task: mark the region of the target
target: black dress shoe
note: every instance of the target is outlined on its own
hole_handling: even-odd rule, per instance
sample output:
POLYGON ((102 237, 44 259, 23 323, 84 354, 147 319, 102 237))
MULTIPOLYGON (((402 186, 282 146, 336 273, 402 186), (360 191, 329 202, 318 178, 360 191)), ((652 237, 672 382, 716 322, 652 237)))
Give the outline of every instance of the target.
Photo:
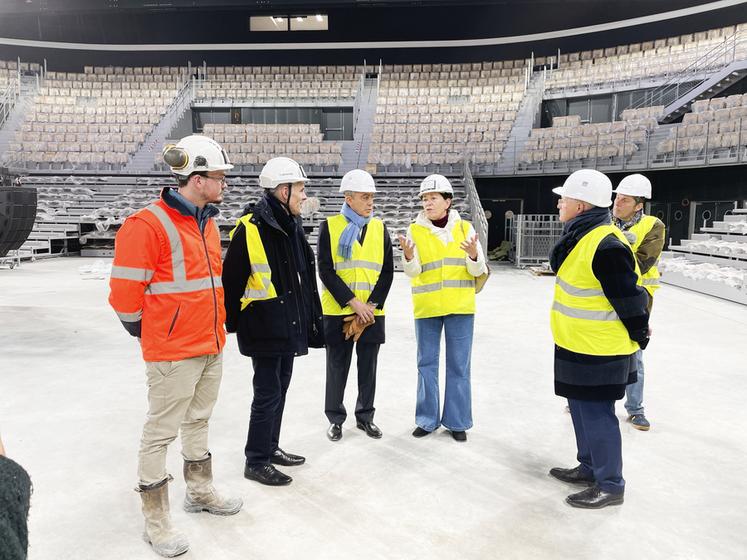
POLYGON ((454 440, 461 442, 463 442, 467 441, 467 436, 466 431, 451 431, 451 434, 454 440))
POLYGON ((561 468, 552 468, 549 472, 550 476, 567 483, 584 485, 589 486, 593 485, 595 481, 594 480, 593 475, 583 475, 581 469, 581 465, 571 469, 561 468))
POLYGON ((271 463, 284 466, 297 466, 305 463, 305 457, 298 455, 287 453, 282 450, 283 449, 277 448, 273 453, 270 458, 271 463))
POLYGON ((332 441, 338 441, 342 438, 342 434, 341 425, 339 424, 332 423, 327 431, 327 437, 332 441))
POLYGON ((598 509, 612 505, 621 505, 624 501, 624 493, 610 493, 602 490, 595 485, 578 493, 570 495, 566 498, 566 502, 573 507, 591 509, 598 509))
POLYGON ((382 433, 380 429, 372 422, 357 422, 356 425, 358 429, 365 431, 368 436, 372 438, 378 439, 382 437, 382 433))
POLYGON ((418 426, 412 433, 413 436, 417 438, 421 438, 428 435, 432 433, 431 431, 428 431, 418 426))
POLYGON ((246 465, 244 473, 245 478, 259 482, 259 483, 271 486, 281 486, 290 484, 292 482, 292 478, 279 471, 271 464, 254 466, 246 465))

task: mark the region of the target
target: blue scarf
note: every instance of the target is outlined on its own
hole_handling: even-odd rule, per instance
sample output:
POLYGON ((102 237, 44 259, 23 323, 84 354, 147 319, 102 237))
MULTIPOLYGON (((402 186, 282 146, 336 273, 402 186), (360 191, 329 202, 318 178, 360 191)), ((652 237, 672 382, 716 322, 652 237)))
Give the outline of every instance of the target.
POLYGON ((360 237, 362 229, 369 223, 371 217, 363 217, 359 215, 354 211, 344 202, 341 209, 341 213, 348 221, 347 225, 340 236, 338 248, 338 255, 347 260, 351 259, 353 244, 360 237))

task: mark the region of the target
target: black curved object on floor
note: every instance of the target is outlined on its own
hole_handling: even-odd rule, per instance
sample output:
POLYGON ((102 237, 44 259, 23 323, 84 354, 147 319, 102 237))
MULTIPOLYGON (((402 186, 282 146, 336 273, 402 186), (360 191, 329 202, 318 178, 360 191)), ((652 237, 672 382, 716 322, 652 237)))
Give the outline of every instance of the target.
POLYGON ((37 207, 37 191, 36 187, 14 186, 0 186, 0 257, 6 256, 8 252, 20 248, 29 236, 35 223, 37 207))

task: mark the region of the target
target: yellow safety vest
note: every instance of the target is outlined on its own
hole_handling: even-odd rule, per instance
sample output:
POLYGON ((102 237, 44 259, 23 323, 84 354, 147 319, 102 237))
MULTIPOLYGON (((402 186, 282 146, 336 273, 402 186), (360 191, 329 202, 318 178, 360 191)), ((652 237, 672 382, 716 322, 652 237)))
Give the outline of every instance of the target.
POLYGON ((252 301, 269 299, 277 297, 277 292, 271 280, 271 271, 257 226, 251 222, 252 214, 246 214, 237 220, 236 225, 229 235, 232 240, 237 227, 242 223, 245 229, 248 254, 250 258, 251 273, 248 279, 244 294, 241 300, 241 310, 243 311, 252 301))
POLYGON ((411 281, 415 319, 443 316, 453 314, 475 314, 475 277, 468 272, 466 264, 466 254, 460 247, 460 243, 466 240, 466 230, 469 230, 470 224, 463 220, 459 220, 452 229, 452 241, 446 245, 427 228, 413 223, 410 228, 412 239, 417 249, 421 266, 421 273, 411 281))
MULTIPOLYGON (((630 339, 628 332, 609 301, 605 296, 600 283, 593 273, 592 262, 598 246, 603 239, 612 233, 627 246, 631 247, 623 234, 618 228, 612 225, 601 225, 584 235, 566 258, 557 272, 553 305, 551 312, 551 327, 555 344, 573 352, 599 356, 630 355, 639 349, 638 343, 630 339)), ((641 286, 641 279, 638 265, 632 254, 639 283, 641 286)))
MULTIPOLYGON (((338 253, 339 240, 348 223, 347 219, 341 214, 327 218, 331 253, 336 273, 354 293, 356 298, 366 304, 382 270, 384 255, 384 224, 380 219, 372 218, 368 224, 363 244, 356 240, 353 245, 351 259, 345 261, 338 253)), ((324 315, 349 315, 354 313, 349 306, 341 307, 330 292, 324 286, 321 301, 324 315)), ((374 310, 374 315, 381 316, 385 315, 384 308, 374 310)))
MULTIPOLYGON (((638 223, 633 226, 628 230, 636 235, 636 239, 632 246, 633 253, 635 253, 647 234, 650 232, 658 221, 655 216, 644 215, 638 223)), ((642 282, 643 286, 651 296, 660 286, 659 280, 660 274, 657 267, 658 261, 644 274, 642 274, 642 282)))

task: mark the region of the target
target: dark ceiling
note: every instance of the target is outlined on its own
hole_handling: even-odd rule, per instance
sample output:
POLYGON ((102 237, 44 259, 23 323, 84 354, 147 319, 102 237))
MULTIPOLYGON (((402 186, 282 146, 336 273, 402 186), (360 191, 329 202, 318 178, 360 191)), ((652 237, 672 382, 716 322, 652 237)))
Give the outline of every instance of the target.
POLYGON ((712 3, 705 0, 509 0, 494 1, 390 0, 331 0, 316 2, 285 0, 47 0, 0 0, 0 58, 46 61, 54 68, 78 68, 83 60, 96 64, 178 64, 186 62, 217 64, 345 64, 363 61, 408 62, 493 60, 539 56, 606 47, 701 31, 747 21, 747 1, 671 18, 651 18, 651 22, 606 26, 611 23, 712 3), (329 30, 293 33, 251 32, 251 15, 299 15, 319 12, 328 14, 329 30), (440 44, 438 48, 412 45, 413 41, 449 42, 471 40, 473 45, 440 44), (602 25, 595 33, 566 32, 578 27, 602 25), (491 42, 495 38, 523 36, 533 39, 491 42), (68 48, 55 47, 51 42, 68 43, 68 48), (42 43, 24 46, 24 40, 42 43), (257 48, 237 48, 230 45, 253 46, 257 48), (282 48, 284 43, 294 44, 293 48, 282 48))
MULTIPOLYGON (((298 0, 111 0, 5 0, 0 3, 0 13, 14 14, 93 13, 110 13, 119 11, 154 12, 174 10, 202 10, 207 11, 233 9, 254 12, 299 8, 311 10, 339 7, 381 8, 386 7, 413 7, 444 6, 460 7, 477 6, 491 6, 520 9, 528 6, 547 4, 547 0, 464 0, 460 1, 436 0, 322 0, 318 1, 298 0)), ((641 1, 597 0, 596 5, 625 5, 633 13, 648 5, 648 12, 657 12, 708 3, 708 0, 647 0, 641 1)), ((571 6, 584 4, 586 0, 567 0, 555 3, 571 6)))

